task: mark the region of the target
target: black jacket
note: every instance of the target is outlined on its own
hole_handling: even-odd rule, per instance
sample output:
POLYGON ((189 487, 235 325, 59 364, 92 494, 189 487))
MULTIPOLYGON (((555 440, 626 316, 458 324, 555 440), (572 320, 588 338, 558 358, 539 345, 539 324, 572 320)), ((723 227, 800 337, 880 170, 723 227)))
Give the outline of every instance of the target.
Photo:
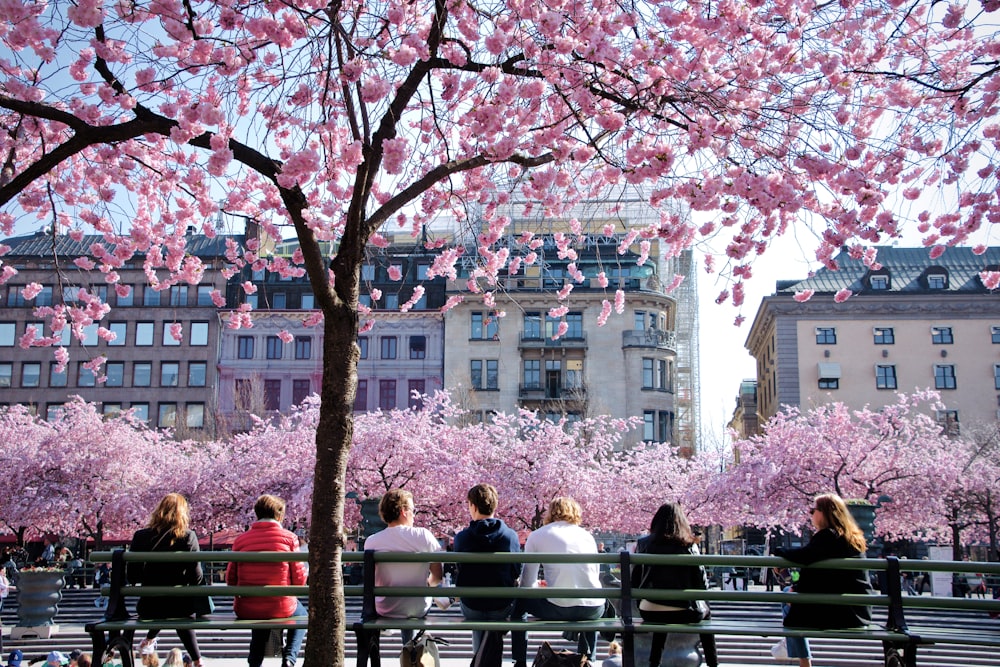
MULTIPOLYGON (((792 603, 784 620, 784 626, 831 629, 865 626, 871 622, 871 609, 867 606, 821 605, 798 603, 792 603)), ((849 594, 872 594, 867 570, 837 570, 804 568, 794 590, 800 593, 849 594)), ((794 549, 776 549, 775 554, 797 563, 806 565, 831 558, 856 558, 864 556, 851 546, 844 537, 827 528, 817 532, 805 547, 794 549)))
MULTIPOLYGON (((456 535, 454 541, 454 551, 484 553, 512 552, 517 553, 521 551, 518 535, 501 520, 496 517, 471 521, 469 526, 456 535)), ((465 563, 459 564, 456 582, 456 586, 491 587, 517 587, 523 564, 518 563, 500 564, 479 564, 465 563)), ((479 611, 491 611, 503 609, 511 603, 513 599, 501 598, 478 598, 462 597, 462 603, 471 609, 479 611)))
MULTIPOLYGON (((127 565, 127 579, 134 585, 163 586, 198 585, 203 583, 203 575, 200 563, 152 563, 132 562, 127 565)), ((196 597, 178 597, 140 596, 136 606, 136 612, 140 619, 148 618, 152 619, 175 618, 191 616, 201 609, 200 600, 196 597)), ((129 550, 137 552, 198 552, 199 548, 197 537, 193 531, 189 530, 180 538, 156 532, 149 528, 138 530, 133 536, 129 550)))
MULTIPOLYGON (((708 590, 708 581, 705 569, 699 565, 684 566, 680 565, 634 565, 630 573, 633 590, 643 588, 666 589, 676 590, 693 589, 708 590)), ((635 553, 664 554, 690 554, 697 553, 697 546, 687 545, 674 541, 653 541, 649 535, 638 540, 635 553)), ((658 600, 659 604, 672 605, 672 601, 658 600)), ((641 595, 634 592, 636 599, 641 599, 641 595)))

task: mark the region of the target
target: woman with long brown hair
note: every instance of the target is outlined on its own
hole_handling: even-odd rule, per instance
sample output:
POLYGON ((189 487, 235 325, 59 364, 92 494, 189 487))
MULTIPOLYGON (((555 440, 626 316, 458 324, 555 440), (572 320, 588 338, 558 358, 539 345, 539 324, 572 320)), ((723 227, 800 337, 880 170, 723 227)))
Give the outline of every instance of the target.
MULTIPOLYGON (((849 512, 846 504, 840 496, 831 493, 816 496, 810 510, 811 521, 816 532, 804 547, 793 549, 776 549, 775 554, 799 564, 808 565, 825 559, 842 558, 863 558, 866 547, 865 536, 849 512)), ((792 602, 784 620, 784 626, 791 627, 833 629, 865 626, 871 622, 871 611, 869 606, 823 605, 792 602)), ((812 568, 803 568, 794 592, 828 594, 872 594, 867 570, 835 570, 812 568)), ((789 637, 790 657, 799 657, 800 667, 812 667, 807 642, 792 642, 789 637), (793 655, 792 644, 797 644, 804 649, 804 655, 793 655)))
MULTIPOLYGON (((199 552, 198 540, 194 531, 189 528, 190 514, 188 502, 180 493, 170 493, 163 497, 151 516, 147 526, 134 534, 130 546, 132 552, 199 552)), ((203 583, 203 574, 200 563, 156 563, 130 562, 127 566, 127 576, 131 584, 155 586, 199 585, 203 583)), ((207 599, 196 597, 170 597, 140 596, 136 606, 136 613, 140 619, 155 619, 193 617, 207 605, 207 599)), ((177 629, 177 634, 187 652, 191 655, 195 667, 201 667, 201 656, 194 631, 177 629)), ((155 652, 155 640, 158 634, 158 630, 149 630, 139 650, 152 646, 155 652)))

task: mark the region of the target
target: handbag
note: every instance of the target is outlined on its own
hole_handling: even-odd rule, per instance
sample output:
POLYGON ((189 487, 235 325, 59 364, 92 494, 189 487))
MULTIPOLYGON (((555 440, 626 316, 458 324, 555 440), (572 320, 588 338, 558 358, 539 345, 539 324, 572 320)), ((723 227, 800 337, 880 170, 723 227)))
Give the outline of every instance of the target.
POLYGON ((503 661, 503 639, 504 633, 497 631, 487 631, 483 635, 479 648, 472 660, 471 667, 502 667, 503 661))
POLYGON ((567 650, 554 650, 548 642, 543 642, 539 648, 532 664, 532 667, 590 667, 591 663, 588 657, 582 654, 567 650))
POLYGON ((447 645, 448 641, 428 634, 421 629, 413 638, 404 645, 400 654, 400 667, 440 667, 440 658, 437 644, 447 645))
POLYGON ((786 638, 783 637, 771 647, 770 651, 775 660, 781 661, 785 661, 789 660, 786 638))

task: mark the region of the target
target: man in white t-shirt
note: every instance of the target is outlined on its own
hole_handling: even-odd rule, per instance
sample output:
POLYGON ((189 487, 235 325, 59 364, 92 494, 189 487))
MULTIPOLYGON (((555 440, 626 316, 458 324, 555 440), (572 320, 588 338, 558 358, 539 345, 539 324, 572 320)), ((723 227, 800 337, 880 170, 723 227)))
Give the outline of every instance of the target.
MULTIPOLYGON (((365 540, 365 550, 420 553, 441 551, 441 545, 428 529, 414 527, 415 508, 412 493, 401 489, 392 489, 382 496, 379 506, 379 514, 388 527, 365 540)), ((378 563, 375 570, 375 586, 438 586, 442 579, 442 563, 378 563)), ((422 618, 430 608, 433 598, 380 596, 375 599, 377 614, 392 618, 422 618)), ((401 630, 404 644, 413 636, 413 630, 401 630)))

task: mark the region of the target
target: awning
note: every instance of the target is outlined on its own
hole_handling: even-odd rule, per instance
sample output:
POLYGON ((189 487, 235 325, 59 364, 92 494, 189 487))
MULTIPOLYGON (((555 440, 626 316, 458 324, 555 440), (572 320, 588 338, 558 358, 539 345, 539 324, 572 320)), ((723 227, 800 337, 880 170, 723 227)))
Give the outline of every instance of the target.
POLYGON ((841 378, 841 368, 839 363, 825 362, 820 362, 818 365, 818 374, 820 379, 837 379, 841 378))

